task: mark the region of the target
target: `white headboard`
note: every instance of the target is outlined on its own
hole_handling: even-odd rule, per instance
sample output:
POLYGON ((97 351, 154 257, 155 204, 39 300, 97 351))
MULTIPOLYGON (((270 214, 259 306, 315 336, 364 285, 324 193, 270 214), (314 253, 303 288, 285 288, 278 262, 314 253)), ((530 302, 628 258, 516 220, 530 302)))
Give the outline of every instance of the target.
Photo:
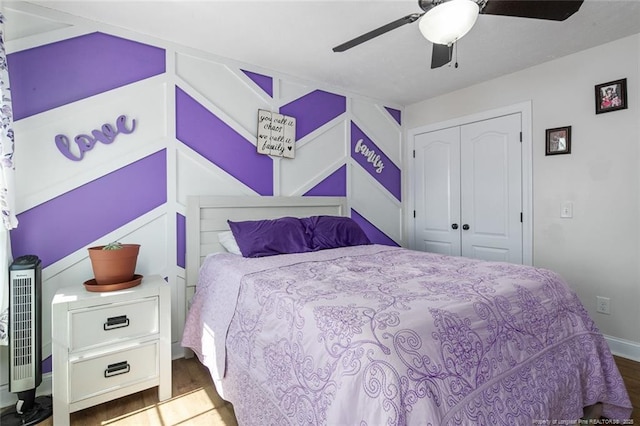
POLYGON ((230 230, 226 220, 241 221, 248 220, 271 219, 285 216, 302 217, 321 215, 348 216, 346 197, 270 197, 248 196, 189 196, 187 203, 186 232, 186 300, 189 301, 194 293, 197 284, 199 268, 207 255, 213 252, 225 251, 218 241, 218 234, 223 231, 230 230))

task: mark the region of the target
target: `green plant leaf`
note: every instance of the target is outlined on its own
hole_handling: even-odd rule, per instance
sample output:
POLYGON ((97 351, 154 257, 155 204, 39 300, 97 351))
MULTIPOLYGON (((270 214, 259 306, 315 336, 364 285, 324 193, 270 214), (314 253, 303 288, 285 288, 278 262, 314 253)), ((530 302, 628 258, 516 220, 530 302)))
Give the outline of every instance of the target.
POLYGON ((103 247, 103 250, 118 250, 123 248, 123 247, 121 243, 117 241, 116 241, 108 244, 103 247))

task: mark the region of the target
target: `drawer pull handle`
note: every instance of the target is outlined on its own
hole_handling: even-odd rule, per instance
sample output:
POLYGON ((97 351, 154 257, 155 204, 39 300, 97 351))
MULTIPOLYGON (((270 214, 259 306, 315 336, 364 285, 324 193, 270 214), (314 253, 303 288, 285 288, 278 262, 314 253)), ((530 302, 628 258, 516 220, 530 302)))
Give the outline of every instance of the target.
POLYGON ((104 330, 106 331, 129 326, 130 320, 124 315, 119 316, 107 318, 107 321, 103 325, 104 330))
POLYGON ((104 377, 106 378, 130 372, 130 364, 126 361, 122 361, 124 362, 119 362, 114 364, 108 365, 106 370, 104 372, 104 377))

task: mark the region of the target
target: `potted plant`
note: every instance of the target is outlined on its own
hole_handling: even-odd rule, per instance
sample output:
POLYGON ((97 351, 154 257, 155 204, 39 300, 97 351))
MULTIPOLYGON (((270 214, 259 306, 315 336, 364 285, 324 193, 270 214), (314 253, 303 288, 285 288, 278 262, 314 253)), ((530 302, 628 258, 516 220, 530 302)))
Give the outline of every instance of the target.
POLYGON ((96 283, 100 285, 125 283, 133 280, 140 246, 139 244, 123 244, 119 242, 113 242, 103 246, 92 247, 88 249, 96 283))

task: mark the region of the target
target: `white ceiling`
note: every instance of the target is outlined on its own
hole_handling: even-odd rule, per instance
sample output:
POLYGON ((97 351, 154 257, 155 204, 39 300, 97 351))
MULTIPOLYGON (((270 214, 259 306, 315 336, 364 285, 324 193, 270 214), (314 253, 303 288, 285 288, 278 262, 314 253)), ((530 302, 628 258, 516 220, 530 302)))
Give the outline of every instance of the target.
MULTIPOLYGON (((339 0, 317 1, 308 0, 266 1, 176 0, 172 1, 80 0, 73 1, 42 0, 30 2, 195 48, 221 56, 301 78, 339 87, 349 92, 402 105, 407 105, 633 34, 640 33, 640 0, 586 0, 579 11, 564 22, 481 15, 472 30, 458 42, 457 53, 459 67, 448 66, 430 70, 431 45, 419 32, 417 22, 406 25, 342 53, 332 53, 332 47, 408 14, 420 11, 417 1, 393 0, 380 1, 362 0, 339 0)), ((629 55, 640 55, 636 50, 629 55)), ((612 78, 621 77, 612 72, 612 78)))

